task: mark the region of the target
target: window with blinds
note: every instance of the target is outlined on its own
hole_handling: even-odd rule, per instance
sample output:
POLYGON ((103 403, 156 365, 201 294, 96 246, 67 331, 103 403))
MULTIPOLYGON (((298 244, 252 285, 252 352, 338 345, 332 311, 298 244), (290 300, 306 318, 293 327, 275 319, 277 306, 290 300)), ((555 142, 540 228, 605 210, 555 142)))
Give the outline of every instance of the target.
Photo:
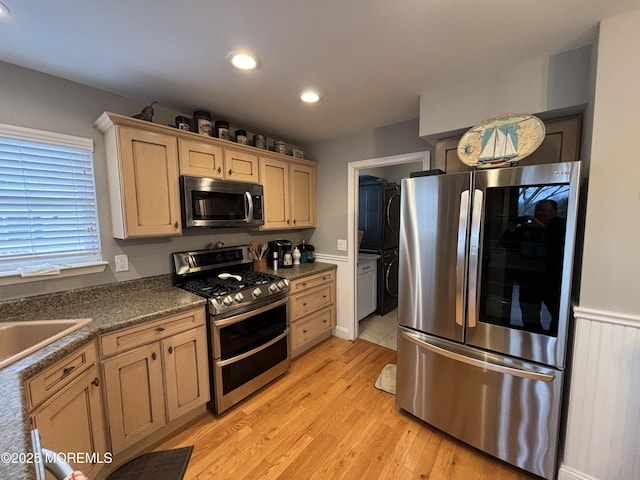
POLYGON ((98 222, 93 163, 93 140, 0 124, 0 274, 21 273, 28 269, 32 271, 70 267, 102 261, 98 222))

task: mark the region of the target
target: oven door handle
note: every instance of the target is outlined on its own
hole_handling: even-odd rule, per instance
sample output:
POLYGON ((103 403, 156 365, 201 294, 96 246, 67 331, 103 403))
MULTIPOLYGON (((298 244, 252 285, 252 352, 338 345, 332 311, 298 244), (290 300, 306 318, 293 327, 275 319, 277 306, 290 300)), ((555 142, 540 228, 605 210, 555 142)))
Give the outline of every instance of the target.
POLYGON ((287 336, 289 332, 289 328, 287 327, 284 332, 275 338, 264 344, 240 355, 233 357, 229 359, 221 360, 216 361, 216 366, 223 367, 236 362, 242 360, 255 354, 271 346, 287 336))
POLYGON ((226 318, 224 318, 217 320, 213 320, 214 324, 218 327, 224 327, 244 320, 248 318, 275 308, 287 303, 289 299, 288 294, 287 296, 275 302, 266 305, 257 309, 252 310, 226 318))

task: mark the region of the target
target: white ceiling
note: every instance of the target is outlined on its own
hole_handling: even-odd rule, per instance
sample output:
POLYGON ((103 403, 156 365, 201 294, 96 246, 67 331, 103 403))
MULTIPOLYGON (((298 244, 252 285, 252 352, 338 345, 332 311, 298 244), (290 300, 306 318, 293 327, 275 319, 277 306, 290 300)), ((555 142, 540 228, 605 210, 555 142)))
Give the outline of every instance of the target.
POLYGON ((233 124, 302 144, 418 118, 420 94, 458 76, 480 75, 487 69, 498 71, 525 59, 554 54, 589 44, 594 37, 598 20, 640 7, 639 0, 157 0, 1 0, 11 9, 11 18, 0 22, 0 60, 139 100, 143 105, 156 99, 162 106, 189 114, 198 108, 211 111, 215 119, 227 118, 233 124), (250 49, 262 60, 262 68, 252 73, 232 70, 226 62, 226 54, 238 48, 250 49), (297 100, 298 93, 309 86, 322 92, 324 98, 316 105, 306 105, 297 100))

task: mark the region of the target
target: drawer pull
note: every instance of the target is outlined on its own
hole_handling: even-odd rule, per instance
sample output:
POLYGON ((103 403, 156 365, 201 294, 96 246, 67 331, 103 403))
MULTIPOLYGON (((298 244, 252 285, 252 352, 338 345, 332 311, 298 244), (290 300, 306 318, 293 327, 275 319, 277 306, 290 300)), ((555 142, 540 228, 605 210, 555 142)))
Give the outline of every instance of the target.
POLYGON ((100 383, 100 381, 98 377, 95 377, 93 381, 91 382, 94 386, 98 387, 100 383))
POLYGON ((306 287, 307 285, 306 281, 305 283, 304 281, 302 284, 303 287, 306 287))
POLYGON ((157 327, 155 330, 158 332, 162 332, 166 329, 162 327, 157 327))
POLYGON ((307 304, 306 301, 305 303, 304 301, 303 306, 305 306, 306 308, 307 304))
POLYGON ((307 330, 303 330, 303 332, 305 335, 308 331, 307 330))
POLYGON ((168 349, 168 353, 171 354, 173 353, 173 349, 171 345, 168 349))
POLYGON ((62 376, 64 377, 71 373, 75 368, 75 366, 71 366, 63 369, 62 376))
POLYGON ((156 353, 154 351, 151 356, 152 360, 154 360, 155 361, 157 357, 156 353))

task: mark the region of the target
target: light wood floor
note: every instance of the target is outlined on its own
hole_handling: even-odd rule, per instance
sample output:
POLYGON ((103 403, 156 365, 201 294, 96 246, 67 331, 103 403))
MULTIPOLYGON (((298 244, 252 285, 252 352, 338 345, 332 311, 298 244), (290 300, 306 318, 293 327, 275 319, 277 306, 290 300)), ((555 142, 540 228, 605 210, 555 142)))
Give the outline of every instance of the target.
POLYGON ((352 342, 333 337, 294 360, 290 372, 220 416, 207 415, 155 448, 161 450, 191 445, 195 446, 184 480, 265 479, 327 480, 342 479, 520 480, 537 478, 487 456, 439 432, 396 407, 393 395, 375 389, 373 385, 384 365, 396 362, 396 352, 361 340, 352 342))

